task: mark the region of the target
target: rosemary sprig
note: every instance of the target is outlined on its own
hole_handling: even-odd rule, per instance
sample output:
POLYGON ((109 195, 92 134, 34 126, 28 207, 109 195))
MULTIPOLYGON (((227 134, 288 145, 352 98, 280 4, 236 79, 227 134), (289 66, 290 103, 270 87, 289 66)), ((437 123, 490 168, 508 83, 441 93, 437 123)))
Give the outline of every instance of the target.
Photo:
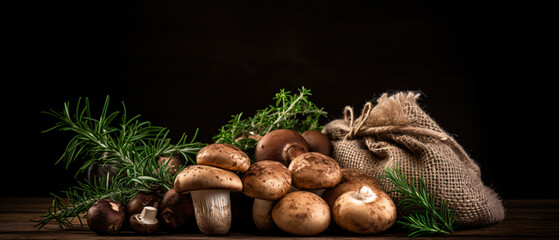
POLYGON ((55 194, 50 193, 54 198, 52 204, 47 211, 37 223, 36 227, 41 228, 51 221, 54 220, 59 223, 60 227, 64 229, 73 226, 72 222, 76 217, 82 226, 83 223, 81 214, 86 211, 95 201, 106 198, 124 203, 141 191, 150 191, 142 186, 132 186, 129 182, 122 178, 111 181, 105 181, 110 178, 99 178, 95 181, 91 182, 87 181, 79 181, 76 186, 62 192, 64 198, 55 194))
POLYGON ((449 208, 448 203, 443 199, 438 209, 434 199, 427 189, 425 182, 423 178, 418 178, 419 186, 414 185, 415 179, 409 179, 409 184, 405 179, 404 175, 400 173, 397 164, 394 170, 389 167, 385 170, 385 174, 380 177, 387 178, 396 187, 392 191, 400 194, 404 197, 397 202, 399 209, 410 213, 397 221, 410 231, 409 234, 410 237, 416 237, 425 234, 449 234, 455 231, 458 226, 454 221, 453 214, 453 210, 449 208))
POLYGON ((63 193, 68 203, 61 197, 55 194, 52 206, 39 222, 38 227, 42 227, 52 220, 56 220, 63 228, 71 225, 71 220, 87 210, 95 201, 104 198, 118 198, 121 202, 125 203, 139 191, 155 192, 168 190, 172 187, 174 178, 168 171, 165 164, 161 165, 157 162, 158 156, 179 154, 191 164, 195 164, 194 156, 205 144, 194 141, 196 133, 190 142, 184 133, 176 144, 172 144, 168 136, 170 131, 164 127, 152 126, 150 122, 139 120, 140 114, 128 119, 124 103, 122 103, 123 111, 120 122, 116 128, 113 122, 120 113, 116 111, 109 114, 109 96, 107 96, 103 107, 100 116, 96 118, 91 114, 91 108, 87 97, 83 105, 80 97, 75 108, 75 113, 71 113, 69 101, 65 103, 62 112, 51 110, 44 113, 52 116, 59 120, 53 127, 42 132, 48 132, 56 129, 74 134, 61 157, 56 163, 64 162, 67 169, 73 163, 81 160, 82 164, 76 173, 76 177, 95 164, 99 166, 111 165, 117 169, 113 176, 99 176, 79 182, 77 186, 63 193), (88 159, 84 163, 81 159, 88 159))
POLYGON ((219 129, 219 133, 213 137, 214 142, 219 143, 226 143, 234 145, 251 155, 254 151, 258 138, 273 130, 280 129, 292 129, 301 132, 308 130, 320 130, 321 126, 319 122, 320 118, 327 116, 327 112, 317 106, 308 99, 312 94, 310 90, 304 87, 300 87, 299 94, 291 94, 291 92, 281 89, 279 93, 276 93, 274 98, 275 104, 259 110, 251 117, 243 118, 243 113, 232 115, 232 119, 226 124, 219 129))

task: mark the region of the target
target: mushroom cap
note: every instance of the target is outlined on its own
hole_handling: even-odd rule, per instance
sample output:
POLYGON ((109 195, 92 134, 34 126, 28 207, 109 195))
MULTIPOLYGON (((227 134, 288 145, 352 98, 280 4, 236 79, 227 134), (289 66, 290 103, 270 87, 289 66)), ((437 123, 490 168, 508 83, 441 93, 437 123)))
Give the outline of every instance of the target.
POLYGON ((322 133, 322 132, 315 130, 307 130, 301 134, 308 144, 309 146, 309 151, 312 152, 319 152, 329 156, 331 155, 332 147, 330 140, 327 135, 322 133))
POLYGON ((341 169, 338 163, 333 158, 317 152, 309 152, 300 155, 291 162, 288 169, 291 170, 293 186, 299 189, 316 190, 316 189, 329 188, 336 186, 341 181, 342 177, 341 169))
POLYGON ((328 228, 331 220, 331 215, 330 208, 322 198, 313 193, 305 191, 297 191, 289 193, 279 200, 274 206, 272 210, 272 217, 276 226, 283 231, 294 235, 303 236, 310 236, 320 234, 328 228))
POLYGON ((336 199, 332 208, 332 216, 336 224, 341 228, 352 233, 365 234, 373 234, 385 231, 395 223, 397 216, 397 212, 396 207, 392 199, 383 191, 379 189, 372 189, 371 189, 375 196, 372 200, 364 200, 356 197, 359 191, 346 192, 336 199))
POLYGON ((164 195, 160 205, 160 212, 161 218, 166 226, 168 226, 172 229, 176 229, 185 226, 190 222, 194 221, 194 211, 193 202, 191 197, 189 193, 184 193, 180 194, 176 192, 174 188, 166 192, 164 195))
POLYGON ((179 193, 198 190, 219 189, 229 190, 238 192, 242 191, 243 185, 241 180, 238 175, 230 171, 211 166, 203 165, 189 165, 179 172, 174 181, 174 190, 179 193))
POLYGON ((244 172, 249 168, 251 160, 249 156, 241 150, 233 145, 220 143, 215 143, 206 146, 199 151, 196 157, 197 164, 202 165, 206 165, 213 166, 221 168, 232 171, 244 172))
POLYGON ((88 209, 87 216, 87 223, 90 229, 94 232, 101 235, 114 234, 119 233, 124 223, 126 216, 125 211, 121 204, 117 202, 107 199, 102 199, 97 201, 88 209))
POLYGON ((269 160, 273 160, 281 162, 287 166, 291 160, 289 154, 290 148, 299 148, 301 151, 308 152, 309 148, 308 144, 303 137, 299 133, 294 130, 288 129, 277 129, 266 134, 259 140, 255 149, 255 161, 269 160))
POLYGON ((174 176, 180 168, 183 165, 184 161, 179 154, 174 154, 171 156, 159 156, 157 159, 158 164, 162 166, 162 165, 166 164, 165 170, 166 169, 168 169, 168 173, 174 176))
POLYGON ((128 217, 135 214, 141 213, 144 207, 147 206, 151 206, 157 208, 158 208, 160 200, 158 195, 154 193, 145 193, 141 192, 137 194, 127 203, 126 208, 127 217, 128 217))
POLYGON ((159 227, 159 223, 156 218, 154 223, 147 223, 141 220, 140 217, 141 214, 133 214, 129 219, 129 221, 130 225, 134 232, 142 234, 151 234, 156 233, 159 227))
POLYGON ((341 195, 346 192, 351 191, 356 191, 364 185, 368 186, 373 189, 382 189, 379 182, 373 177, 367 174, 363 171, 359 169, 355 168, 341 168, 342 175, 342 179, 339 184, 332 188, 327 189, 324 193, 323 196, 324 199, 328 204, 331 208, 333 205, 335 200, 341 195))
POLYGON ((279 162, 270 160, 264 160, 252 164, 248 170, 244 174, 242 178, 243 186, 243 193, 248 196, 254 198, 268 200, 276 200, 282 197, 289 192, 292 181, 291 173, 285 165, 279 162))

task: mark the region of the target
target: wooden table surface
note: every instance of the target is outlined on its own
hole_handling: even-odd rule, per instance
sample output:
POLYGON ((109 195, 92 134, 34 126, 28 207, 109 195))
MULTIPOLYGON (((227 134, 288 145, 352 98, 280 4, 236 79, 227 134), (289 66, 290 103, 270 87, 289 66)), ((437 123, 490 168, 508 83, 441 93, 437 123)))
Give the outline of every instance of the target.
MULTIPOLYGON (((0 239, 121 239, 142 239, 147 238, 154 239, 202 239, 225 238, 249 239, 259 238, 274 239, 291 237, 287 235, 265 235, 255 232, 243 233, 233 231, 223 236, 206 236, 196 231, 170 234, 160 233, 155 236, 138 236, 130 231, 124 231, 116 236, 99 236, 92 232, 85 226, 76 226, 66 230, 59 229, 58 224, 51 222, 41 229, 36 229, 34 220, 39 219, 46 211, 51 202, 50 198, 5 198, 0 198, 0 239)), ((559 199, 537 199, 525 200, 518 199, 514 200, 506 200, 505 205, 507 209, 507 214, 505 220, 497 224, 480 228, 460 229, 452 235, 421 237, 431 239, 441 238, 452 239, 529 239, 540 238, 559 239, 559 199)), ((409 239, 404 231, 397 230, 390 230, 381 234, 370 236, 358 236, 332 231, 328 231, 312 238, 321 239, 375 238, 384 239, 409 239)))

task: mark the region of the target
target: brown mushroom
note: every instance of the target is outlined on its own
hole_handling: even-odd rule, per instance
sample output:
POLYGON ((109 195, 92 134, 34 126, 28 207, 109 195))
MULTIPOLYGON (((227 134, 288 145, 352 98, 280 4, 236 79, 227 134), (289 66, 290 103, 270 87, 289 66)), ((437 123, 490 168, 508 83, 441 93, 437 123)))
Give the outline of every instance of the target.
POLYGON ((151 206, 157 208, 159 207, 159 201, 160 203, 159 197, 157 194, 153 193, 149 193, 139 192, 140 193, 136 194, 133 198, 128 201, 126 208, 127 218, 135 214, 138 214, 142 212, 145 206, 151 206))
POLYGON ((217 143, 208 145, 200 150, 196 156, 196 160, 197 164, 203 165, 207 165, 221 168, 226 169, 232 171, 245 172, 249 168, 250 164, 250 157, 240 149, 232 145, 226 144, 220 144, 217 143))
POLYGON ((283 231, 290 234, 300 236, 310 236, 317 235, 325 231, 329 226, 331 219, 330 209, 324 200, 314 193, 303 191, 295 191, 287 194, 279 200, 274 206, 272 212, 272 217, 275 224, 283 231))
POLYGON ((231 226, 231 216, 230 191, 242 192, 243 187, 241 179, 233 172, 212 166, 200 165, 190 165, 180 171, 175 179, 174 186, 175 191, 179 193, 190 192, 193 202, 195 213, 196 222, 201 232, 205 234, 226 234, 229 230, 231 226))
POLYGON ((159 222, 157 218, 157 208, 150 206, 145 206, 141 212, 142 213, 132 215, 129 219, 130 225, 134 232, 141 234, 153 234, 157 231, 159 226, 159 222))
POLYGON ((383 191, 379 189, 373 189, 364 185, 356 191, 346 192, 336 199, 332 208, 332 216, 336 224, 341 228, 352 233, 363 234, 373 234, 382 232, 388 229, 395 223, 397 215, 396 207, 392 199, 383 191))
POLYGON ((288 166, 291 160, 303 153, 308 152, 309 148, 308 144, 302 136, 296 131, 288 129, 279 129, 267 133, 259 140, 255 149, 255 161, 270 160, 278 161, 288 166))
POLYGON ((243 193, 248 196, 254 198, 253 209, 252 207, 253 220, 257 228, 262 231, 269 231, 274 229, 275 225, 271 216, 272 207, 276 200, 282 197, 288 193, 290 189, 292 181, 291 173, 287 167, 280 162, 269 160, 264 160, 252 164, 248 170, 244 174, 242 178, 243 184, 243 193))
POLYGON ((193 221, 194 213, 194 209, 192 199, 190 193, 184 193, 180 194, 175 191, 175 189, 171 189, 166 192, 161 201, 160 208, 160 213, 163 224, 171 230, 177 230, 186 227, 189 222, 193 221))
POLYGON ((105 235, 116 234, 120 232, 125 220, 126 215, 124 209, 120 203, 107 199, 102 199, 97 201, 88 209, 87 216, 87 223, 90 229, 94 232, 101 235, 105 235))
POLYGON ((161 166, 165 166, 165 169, 168 169, 168 173, 174 176, 178 171, 183 164, 184 164, 184 160, 181 159, 180 155, 176 154, 174 154, 170 156, 159 156, 157 159, 158 164, 161 166))
POLYGON ((326 155, 330 156, 331 155, 332 147, 330 140, 327 135, 322 133, 322 132, 315 130, 307 130, 301 134, 308 144, 309 146, 309 151, 312 152, 319 152, 326 155))
POLYGON ((309 152, 300 155, 291 162, 289 166, 293 179, 292 181, 295 188, 302 190, 312 190, 321 197, 326 188, 331 188, 337 185, 342 179, 341 169, 338 163, 332 158, 323 154, 315 152, 309 152))
POLYGON ((346 192, 351 191, 356 191, 364 185, 366 185, 374 189, 382 189, 379 182, 373 177, 367 174, 360 169, 354 168, 342 168, 341 171, 342 175, 342 179, 339 184, 332 188, 327 189, 322 196, 331 208, 333 205, 335 200, 341 195, 346 192))

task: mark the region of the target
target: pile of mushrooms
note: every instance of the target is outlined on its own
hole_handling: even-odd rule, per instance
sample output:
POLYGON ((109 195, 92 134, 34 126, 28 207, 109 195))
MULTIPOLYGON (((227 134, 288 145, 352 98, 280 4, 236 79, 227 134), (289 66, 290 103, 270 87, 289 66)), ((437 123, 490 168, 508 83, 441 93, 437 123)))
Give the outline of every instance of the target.
MULTIPOLYGON (((138 234, 144 235, 156 233, 162 226, 168 231, 181 230, 188 226, 194 215, 194 211, 191 197, 189 193, 179 194, 173 188, 165 193, 147 192, 139 192, 124 205, 117 201, 106 199, 102 199, 95 202, 89 209, 87 213, 87 222, 90 229, 100 235, 111 235, 119 233, 123 230, 131 230, 138 234)), ((160 156, 157 160, 160 165, 169 171, 173 176, 177 171, 185 161, 174 155, 169 156, 160 156)))
POLYGON ((318 131, 307 131, 301 134, 293 130, 279 129, 268 133, 258 141, 255 151, 255 161, 243 175, 243 193, 248 196, 254 198, 253 209, 253 219, 256 226, 261 232, 269 232, 278 228, 284 232, 298 236, 310 236, 317 235, 325 231, 333 222, 343 230, 359 234, 372 234, 384 231, 394 224, 396 217, 396 208, 393 201, 382 189, 376 179, 357 169, 341 168, 337 162, 330 156, 332 149, 330 141, 326 135, 318 131))
MULTIPOLYGON (((128 228, 138 234, 144 235, 156 233, 159 229, 160 223, 158 212, 159 206, 165 206, 159 202, 166 203, 167 211, 171 210, 175 211, 183 218, 188 218, 192 215, 192 211, 187 210, 192 208, 192 204, 182 204, 179 206, 169 206, 168 200, 161 201, 159 195, 152 193, 146 193, 140 192, 130 199, 125 206, 116 201, 108 199, 102 199, 95 202, 89 209, 87 213, 87 222, 90 229, 100 235, 111 235, 119 233, 124 229, 128 228)), ((179 199, 189 199, 185 196, 180 196, 179 199)), ((164 226, 168 226, 167 221, 163 221, 164 226)), ((170 226, 172 228, 177 226, 170 226)))
MULTIPOLYGON (((169 231, 183 228, 195 218, 199 231, 210 236, 229 233, 232 221, 230 191, 239 192, 252 199, 252 218, 256 227, 263 233, 280 231, 297 236, 314 236, 322 233, 332 226, 336 226, 345 231, 357 234, 375 234, 386 230, 394 224, 396 219, 396 207, 393 201, 382 189, 376 179, 358 169, 343 168, 331 157, 332 147, 327 136, 318 131, 307 131, 301 134, 293 130, 279 129, 268 133, 259 139, 255 151, 253 164, 247 154, 232 145, 213 143, 200 150, 196 157, 196 165, 188 165, 176 174, 173 189, 167 191, 162 198, 154 194, 140 193, 128 202, 125 207, 116 202, 104 199, 97 202, 89 209, 87 219, 91 229, 99 234, 111 234, 118 233, 127 221, 134 232, 141 234, 152 234, 158 231, 160 221, 169 231)), ((160 164, 174 171, 180 168, 180 161, 171 157, 160 157, 160 164)))

